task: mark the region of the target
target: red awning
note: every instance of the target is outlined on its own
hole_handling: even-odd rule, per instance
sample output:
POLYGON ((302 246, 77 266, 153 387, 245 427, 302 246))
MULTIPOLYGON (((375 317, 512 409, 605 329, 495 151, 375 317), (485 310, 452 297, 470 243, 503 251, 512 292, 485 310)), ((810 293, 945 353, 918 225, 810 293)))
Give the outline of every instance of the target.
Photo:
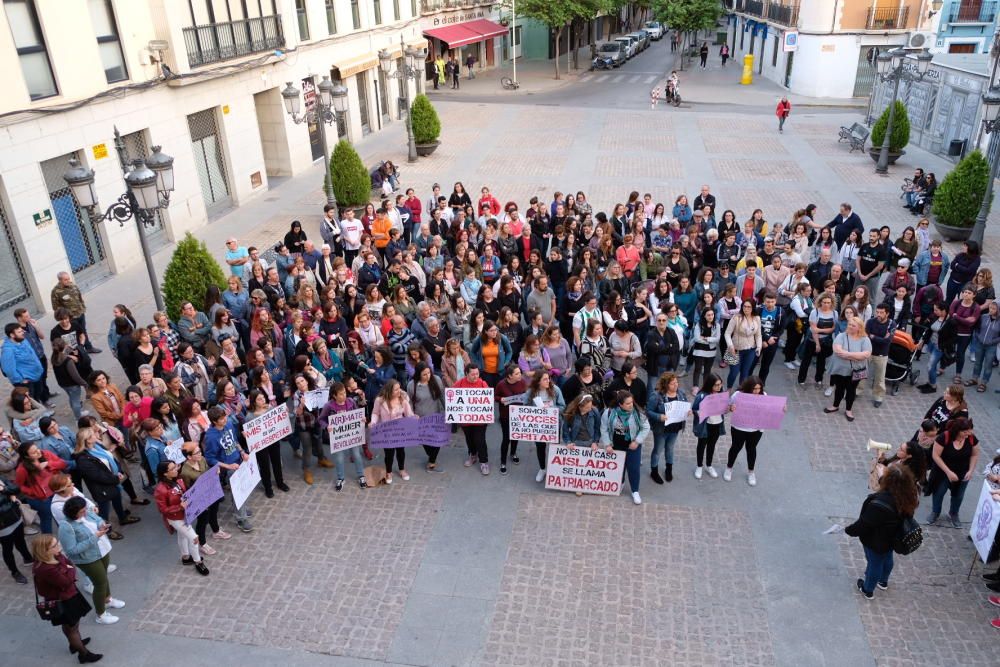
POLYGON ((476 20, 432 29, 423 31, 425 35, 438 39, 453 48, 459 47, 507 34, 508 30, 504 26, 485 19, 476 20))

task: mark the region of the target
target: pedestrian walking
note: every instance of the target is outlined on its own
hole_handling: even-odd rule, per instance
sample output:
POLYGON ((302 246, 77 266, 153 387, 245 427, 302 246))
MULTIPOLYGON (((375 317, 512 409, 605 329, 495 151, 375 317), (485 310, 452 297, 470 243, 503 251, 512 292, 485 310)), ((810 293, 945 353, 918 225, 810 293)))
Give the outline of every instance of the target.
POLYGON ((476 61, 476 57, 470 52, 466 59, 466 65, 468 69, 468 79, 470 80, 475 79, 474 68, 476 61))
POLYGON ((655 110, 660 96, 660 87, 655 85, 650 94, 651 104, 651 110, 655 110))
POLYGON ((703 69, 707 68, 707 62, 709 54, 709 48, 706 40, 699 49, 700 63, 701 68, 703 69))
POLYGON ((728 44, 723 44, 720 49, 719 54, 721 58, 722 66, 724 69, 730 56, 730 53, 728 44))
POLYGON ((434 77, 433 81, 435 90, 439 90, 439 84, 445 84, 447 80, 446 71, 446 64, 442 56, 439 54, 434 63, 434 77))
POLYGON ((782 96, 780 100, 778 101, 775 113, 778 119, 778 125, 779 133, 783 133, 783 127, 791 111, 791 105, 786 96, 782 96))

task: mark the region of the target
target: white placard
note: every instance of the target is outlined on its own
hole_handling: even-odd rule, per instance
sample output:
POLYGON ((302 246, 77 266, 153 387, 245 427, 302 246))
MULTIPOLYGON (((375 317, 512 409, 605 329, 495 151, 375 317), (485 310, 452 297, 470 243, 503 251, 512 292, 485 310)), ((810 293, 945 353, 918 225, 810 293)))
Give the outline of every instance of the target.
POLYGON ((165 448, 165 452, 168 459, 178 465, 182 465, 186 459, 182 451, 182 446, 184 442, 184 438, 178 438, 165 448))
POLYGON ((558 408, 553 408, 517 405, 510 407, 510 440, 533 442, 558 443, 560 439, 559 426, 560 421, 558 408))
POLYGON ((613 450, 609 455, 603 448, 594 450, 584 447, 570 447, 563 445, 548 445, 547 462, 545 472, 546 488, 550 489, 599 495, 621 495, 626 451, 613 450))
POLYGON ((970 527, 970 536, 982 560, 986 563, 995 538, 1000 520, 1000 504, 993 500, 989 483, 984 481, 977 503, 976 509, 970 527))
POLYGON ((445 422, 451 424, 478 424, 487 425, 494 422, 494 390, 490 388, 469 388, 448 388, 445 392, 445 422))
POLYGON ((292 428, 286 404, 282 403, 265 413, 246 422, 243 426, 243 432, 247 443, 248 451, 252 454, 291 435, 292 428))
POLYGON ((319 410, 324 407, 328 400, 328 390, 324 388, 308 391, 303 396, 303 402, 306 408, 310 410, 319 410))
POLYGON ((239 468, 229 478, 230 486, 237 509, 241 508, 256 486, 261 480, 261 476, 259 468, 257 465, 256 457, 251 456, 246 460, 241 462, 239 468))
POLYGON ((365 408, 360 408, 338 413, 330 413, 327 418, 330 447, 331 454, 364 444, 366 435, 366 429, 365 408))
POLYGON ((691 409, 691 403, 682 401, 672 401, 664 404, 666 417, 666 424, 681 423, 685 421, 691 409))

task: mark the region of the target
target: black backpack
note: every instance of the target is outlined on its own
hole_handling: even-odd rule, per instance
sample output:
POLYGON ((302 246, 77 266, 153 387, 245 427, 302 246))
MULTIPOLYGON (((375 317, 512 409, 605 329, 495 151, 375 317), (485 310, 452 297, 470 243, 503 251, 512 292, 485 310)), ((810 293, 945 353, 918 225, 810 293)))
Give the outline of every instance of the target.
MULTIPOLYGON (((911 516, 907 517, 902 517, 899 525, 893 538, 892 547, 894 552, 901 555, 909 555, 915 552, 922 544, 923 537, 921 525, 911 516)), ((882 507, 891 511, 896 512, 895 508, 885 503, 875 499, 873 502, 882 507)))

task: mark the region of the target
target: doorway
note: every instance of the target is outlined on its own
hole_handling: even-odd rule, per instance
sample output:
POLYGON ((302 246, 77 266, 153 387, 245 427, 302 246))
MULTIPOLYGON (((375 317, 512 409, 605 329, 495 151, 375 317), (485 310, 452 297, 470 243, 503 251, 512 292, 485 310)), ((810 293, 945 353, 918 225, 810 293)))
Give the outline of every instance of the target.
POLYGON ((209 217, 213 216, 231 205, 230 189, 228 184, 222 143, 219 137, 215 107, 187 116, 195 164, 204 201, 209 217))
POLYGON ((104 264, 105 250, 97 225, 91 221, 89 215, 82 210, 62 176, 66 170, 70 157, 82 161, 79 150, 59 157, 43 161, 41 165, 43 175, 47 188, 68 261, 78 283, 104 276, 108 273, 108 267, 104 264))
POLYGON ((367 135, 371 133, 371 129, 369 111, 369 102, 367 92, 367 78, 364 72, 356 74, 356 84, 358 92, 359 102, 359 109, 361 126, 363 135, 367 135))

